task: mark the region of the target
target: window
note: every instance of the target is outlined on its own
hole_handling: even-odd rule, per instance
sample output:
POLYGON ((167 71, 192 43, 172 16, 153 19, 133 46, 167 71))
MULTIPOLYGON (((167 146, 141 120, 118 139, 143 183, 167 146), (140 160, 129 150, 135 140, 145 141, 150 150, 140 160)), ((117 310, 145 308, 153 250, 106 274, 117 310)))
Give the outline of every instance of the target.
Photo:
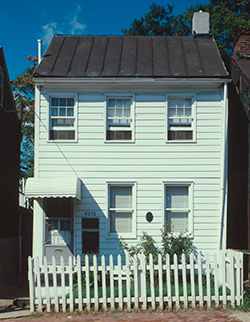
POLYGON ((82 253, 85 254, 99 254, 99 219, 97 218, 82 218, 82 253))
POLYGON ((168 123, 167 130, 167 141, 195 140, 195 122, 194 118, 195 112, 194 100, 193 97, 168 97, 167 125, 168 123))
POLYGON ((75 140, 75 111, 74 104, 75 106, 74 98, 70 97, 51 97, 50 104, 50 131, 49 140, 75 140))
POLYGON ((124 141, 133 141, 133 128, 132 130, 133 122, 133 103, 131 97, 107 97, 107 109, 106 132, 106 141, 115 141, 119 140, 124 141))
POLYGON ((4 79, 4 71, 2 67, 0 65, 0 107, 3 107, 3 95, 4 79))
POLYGON ((109 215, 109 233, 112 234, 133 234, 133 220, 134 212, 133 191, 134 185, 109 185, 109 210, 108 208, 109 215))
POLYGON ((190 231, 191 223, 191 193, 191 184, 187 185, 165 185, 165 224, 174 232, 178 233, 186 231, 190 231))
POLYGON ((59 245, 66 245, 72 248, 72 229, 73 207, 73 200, 70 198, 46 198, 45 201, 46 223, 46 244, 59 245))

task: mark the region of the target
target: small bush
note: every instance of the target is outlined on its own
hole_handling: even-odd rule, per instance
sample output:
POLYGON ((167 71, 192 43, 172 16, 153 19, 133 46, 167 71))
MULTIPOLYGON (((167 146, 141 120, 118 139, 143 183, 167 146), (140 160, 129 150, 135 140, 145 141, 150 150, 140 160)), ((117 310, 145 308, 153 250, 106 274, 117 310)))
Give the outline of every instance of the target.
POLYGON ((186 232, 182 232, 178 234, 173 233, 168 227, 166 230, 167 231, 161 230, 161 235, 162 239, 161 243, 161 247, 160 249, 156 246, 153 238, 145 232, 143 232, 141 237, 139 243, 135 245, 129 246, 127 242, 123 239, 120 240, 120 249, 124 251, 128 254, 131 259, 138 254, 143 254, 146 256, 146 260, 148 261, 150 252, 153 256, 153 259, 156 264, 157 258, 160 253, 164 256, 164 255, 169 254, 171 263, 173 262, 173 257, 176 253, 177 257, 179 263, 181 260, 181 255, 184 253, 187 257, 191 252, 195 252, 195 249, 193 245, 193 239, 190 233, 186 232))

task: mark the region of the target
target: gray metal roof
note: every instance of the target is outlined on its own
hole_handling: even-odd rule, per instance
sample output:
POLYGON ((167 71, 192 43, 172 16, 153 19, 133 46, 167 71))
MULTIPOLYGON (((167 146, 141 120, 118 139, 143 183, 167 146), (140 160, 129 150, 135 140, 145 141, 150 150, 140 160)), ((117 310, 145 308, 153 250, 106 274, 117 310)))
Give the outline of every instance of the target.
POLYGON ((218 78, 227 77, 228 75, 221 58, 218 49, 214 40, 208 36, 193 37, 191 36, 180 37, 174 36, 92 36, 82 35, 78 36, 66 35, 55 35, 52 40, 43 58, 33 77, 78 77, 82 78, 91 77, 155 77, 168 78, 185 77, 218 78))

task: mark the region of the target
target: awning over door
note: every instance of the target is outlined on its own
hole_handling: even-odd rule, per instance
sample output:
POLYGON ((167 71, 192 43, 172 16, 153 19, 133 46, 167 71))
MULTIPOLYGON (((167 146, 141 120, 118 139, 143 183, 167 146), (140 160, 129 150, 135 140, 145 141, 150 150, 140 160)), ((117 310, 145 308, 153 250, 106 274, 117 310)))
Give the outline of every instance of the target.
POLYGON ((31 198, 56 198, 69 197, 76 198, 81 200, 81 179, 74 177, 69 177, 63 178, 28 178, 26 185, 25 192, 25 196, 31 198))

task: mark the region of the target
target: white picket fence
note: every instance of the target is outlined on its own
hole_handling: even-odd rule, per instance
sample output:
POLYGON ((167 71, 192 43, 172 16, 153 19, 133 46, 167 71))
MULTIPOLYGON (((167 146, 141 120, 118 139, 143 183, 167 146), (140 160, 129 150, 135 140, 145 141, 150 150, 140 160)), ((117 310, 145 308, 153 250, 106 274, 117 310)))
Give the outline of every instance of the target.
POLYGON ((228 250, 219 252, 213 256, 203 256, 199 254, 197 258, 192 254, 187 259, 183 253, 180 262, 175 254, 171 264, 169 255, 163 257, 159 255, 156 263, 154 263, 152 255, 146 258, 142 255, 135 256, 132 263, 127 256, 123 265, 121 255, 118 255, 116 265, 111 254, 107 263, 104 256, 90 258, 86 255, 83 262, 80 257, 75 258, 69 257, 69 263, 65 266, 63 256, 59 265, 52 257, 52 265, 48 265, 46 256, 41 264, 38 258, 29 258, 29 276, 30 308, 31 312, 37 311, 41 312, 45 306, 48 312, 52 310, 65 312, 69 308, 72 313, 76 309, 80 311, 93 309, 97 312, 101 309, 106 310, 141 309, 145 310, 150 307, 154 310, 158 308, 162 310, 166 309, 181 308, 212 307, 241 305, 243 298, 243 255, 239 252, 228 250))

